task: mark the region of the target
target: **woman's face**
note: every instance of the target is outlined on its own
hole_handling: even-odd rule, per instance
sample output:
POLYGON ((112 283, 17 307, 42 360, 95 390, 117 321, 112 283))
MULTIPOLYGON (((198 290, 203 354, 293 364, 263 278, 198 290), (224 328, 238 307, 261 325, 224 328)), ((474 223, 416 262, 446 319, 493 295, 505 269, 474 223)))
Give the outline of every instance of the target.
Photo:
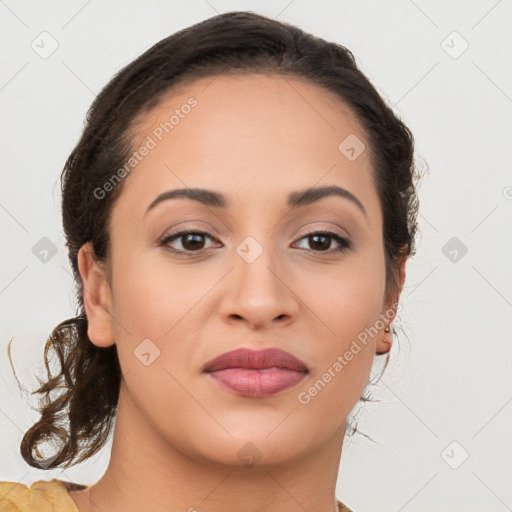
POLYGON ((130 394, 130 415, 144 417, 158 438, 196 459, 241 465, 249 457, 261 464, 293 461, 343 437, 345 421, 367 383, 375 352, 390 349, 381 341, 391 305, 385 302, 385 265, 380 204, 373 178, 367 141, 361 127, 349 110, 326 90, 291 77, 252 75, 202 79, 170 95, 143 117, 134 142, 135 155, 120 198, 114 205, 111 221, 111 288, 103 310, 87 304, 91 342, 104 346, 116 343, 124 380, 122 391, 130 394), (241 348, 259 351, 273 347, 287 352, 306 364, 307 372, 282 368, 278 370, 236 369, 205 372, 205 364, 220 355, 241 348), (184 196, 154 201, 175 189, 210 191, 199 197, 213 199, 206 203, 184 196), (339 186, 340 194, 309 194, 307 200, 297 201, 304 190, 339 186), (183 229, 192 231, 161 246, 161 241, 183 229))

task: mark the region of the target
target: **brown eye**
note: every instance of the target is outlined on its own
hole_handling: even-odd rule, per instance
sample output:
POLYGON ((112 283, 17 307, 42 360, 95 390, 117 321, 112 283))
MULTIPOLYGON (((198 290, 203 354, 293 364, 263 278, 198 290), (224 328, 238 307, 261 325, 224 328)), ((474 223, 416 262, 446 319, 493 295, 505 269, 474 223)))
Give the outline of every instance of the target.
POLYGON ((160 241, 159 246, 166 246, 171 252, 179 254, 192 254, 201 252, 205 247, 206 239, 215 240, 208 233, 197 231, 185 230, 167 236, 160 241), (169 247, 170 243, 178 240, 180 247, 169 247))
POLYGON ((181 242, 185 250, 189 251, 189 250, 193 251, 198 249, 202 249, 205 243, 204 239, 204 235, 200 234, 188 234, 180 236, 181 242))
POLYGON ((309 233, 300 240, 307 240, 308 246, 315 252, 337 252, 335 251, 343 252, 351 247, 350 241, 334 232, 323 232, 319 231, 315 232, 309 233), (329 250, 333 240, 340 245, 339 247, 332 250, 329 250))
POLYGON ((310 235, 307 237, 311 247, 315 250, 326 250, 330 248, 331 242, 331 237, 324 235, 320 235, 310 235))

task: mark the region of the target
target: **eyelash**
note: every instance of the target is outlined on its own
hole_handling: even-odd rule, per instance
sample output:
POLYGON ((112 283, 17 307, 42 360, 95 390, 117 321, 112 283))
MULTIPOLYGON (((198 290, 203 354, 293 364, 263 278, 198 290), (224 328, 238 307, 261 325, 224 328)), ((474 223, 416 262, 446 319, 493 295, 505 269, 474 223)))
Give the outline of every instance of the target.
MULTIPOLYGON (((332 231, 324 230, 322 231, 312 231, 304 234, 299 240, 302 240, 311 236, 318 235, 325 235, 328 237, 333 239, 340 244, 339 248, 332 250, 322 251, 308 250, 316 254, 321 254, 344 253, 352 248, 351 242, 347 239, 332 231)), ((173 234, 166 236, 159 242, 158 246, 166 246, 171 242, 183 236, 192 234, 195 235, 203 235, 215 241, 216 239, 207 233, 202 231, 194 230, 182 230, 173 234)), ((200 249, 196 251, 177 250, 172 248, 166 247, 168 251, 179 256, 193 256, 198 254, 207 249, 200 249)))

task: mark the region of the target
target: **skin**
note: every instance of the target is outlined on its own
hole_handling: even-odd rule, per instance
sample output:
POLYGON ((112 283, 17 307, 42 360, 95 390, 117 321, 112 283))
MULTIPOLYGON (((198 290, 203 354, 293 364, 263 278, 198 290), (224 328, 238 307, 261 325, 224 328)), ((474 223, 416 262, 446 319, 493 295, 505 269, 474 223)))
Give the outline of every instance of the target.
MULTIPOLYGON (((400 266, 400 284, 393 294, 387 294, 381 211, 368 150, 351 162, 338 149, 339 143, 353 133, 369 147, 361 125, 347 107, 329 91, 296 78, 253 74, 202 79, 169 94, 139 121, 133 148, 192 95, 199 104, 147 155, 126 179, 124 191, 114 206, 110 228, 112 250, 108 268, 94 261, 89 243, 79 251, 79 267, 86 291, 84 295, 90 341, 101 348, 116 344, 123 375, 110 464, 102 478, 84 491, 69 492, 81 512, 143 511, 194 511, 223 512, 230 510, 261 511, 336 511, 335 491, 346 420, 364 390, 375 354, 390 351, 390 336, 381 329, 307 405, 298 401, 299 393, 308 390, 366 328, 372 326, 397 300, 405 279, 404 260, 400 266), (306 362, 311 372, 299 385, 267 398, 242 398, 220 388, 201 372, 204 364, 220 354, 241 347, 259 349, 278 346, 306 362), (334 195, 314 203, 291 211, 286 204, 288 194, 307 187, 337 185, 353 193, 365 207, 366 215, 351 201, 334 195), (224 193, 230 203, 227 209, 207 206, 187 198, 163 201, 145 216, 148 205, 164 191, 195 186, 224 193), (200 238, 196 256, 178 256, 157 245, 159 240, 186 227, 209 233, 214 239, 200 238), (353 246, 344 252, 335 251, 340 246, 333 237, 316 243, 306 233, 329 229, 350 240, 353 246), (133 354, 138 345, 148 337, 161 353, 148 367, 133 354), (247 236, 253 237, 264 251, 249 264, 235 250, 247 236), (260 458, 251 467, 237 454, 249 441, 257 448, 260 458)), ((172 249, 191 249, 184 236, 169 243, 172 249)))

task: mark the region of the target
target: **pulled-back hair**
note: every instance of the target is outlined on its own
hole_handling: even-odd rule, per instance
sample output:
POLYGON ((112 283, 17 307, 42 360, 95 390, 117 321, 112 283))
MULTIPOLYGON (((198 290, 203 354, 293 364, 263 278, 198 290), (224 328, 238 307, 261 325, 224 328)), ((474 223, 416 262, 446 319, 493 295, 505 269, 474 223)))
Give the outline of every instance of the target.
POLYGON ((24 434, 20 448, 22 457, 31 466, 49 469, 61 466, 67 467, 86 460, 100 450, 107 440, 115 419, 122 375, 115 344, 106 348, 96 347, 88 337, 83 297, 84 289, 78 266, 77 255, 82 245, 91 242, 97 262, 108 262, 110 252, 109 223, 113 206, 123 190, 124 180, 101 198, 96 193, 112 175, 114 170, 123 168, 134 150, 132 131, 135 121, 179 85, 202 78, 239 73, 279 74, 309 81, 333 93, 353 112, 363 128, 369 145, 374 178, 382 209, 387 291, 397 290, 399 261, 413 253, 418 205, 415 188, 416 173, 413 162, 413 137, 409 130, 385 103, 371 83, 356 65, 353 54, 341 45, 313 36, 292 25, 249 12, 229 12, 206 20, 184 29, 160 41, 116 74, 97 96, 87 114, 86 124, 80 139, 66 161, 61 176, 63 225, 69 257, 75 280, 78 315, 57 325, 46 343, 44 355, 48 378, 34 393, 42 395, 39 411, 42 417, 24 434), (57 446, 57 452, 50 462, 42 464, 33 456, 39 453, 38 446, 45 441, 57 446), (53 374, 49 364, 50 351, 55 352, 60 368, 53 374))

